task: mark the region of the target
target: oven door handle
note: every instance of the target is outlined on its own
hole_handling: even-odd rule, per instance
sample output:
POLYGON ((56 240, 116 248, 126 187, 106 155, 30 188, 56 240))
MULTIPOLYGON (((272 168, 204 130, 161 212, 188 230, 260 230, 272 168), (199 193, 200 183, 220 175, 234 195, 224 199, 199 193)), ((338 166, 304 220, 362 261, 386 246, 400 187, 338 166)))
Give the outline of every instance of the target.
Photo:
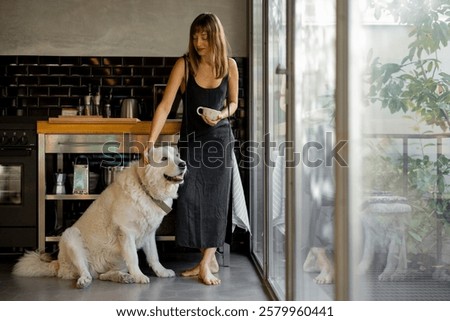
POLYGON ((99 147, 101 151, 106 152, 111 152, 113 153, 118 152, 121 144, 120 142, 112 141, 109 141, 105 142, 58 142, 58 145, 64 148, 72 148, 75 150, 79 148, 83 149, 88 148, 88 149, 97 150, 99 147))

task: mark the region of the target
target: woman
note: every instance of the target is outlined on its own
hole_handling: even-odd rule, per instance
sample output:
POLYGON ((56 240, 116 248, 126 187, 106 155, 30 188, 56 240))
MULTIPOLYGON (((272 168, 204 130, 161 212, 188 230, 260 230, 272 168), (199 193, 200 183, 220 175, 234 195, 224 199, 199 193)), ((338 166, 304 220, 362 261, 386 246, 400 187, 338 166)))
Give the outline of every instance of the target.
POLYGON ((203 283, 209 285, 217 285, 222 281, 212 274, 217 273, 219 268, 215 255, 216 249, 224 244, 227 227, 228 209, 230 200, 232 152, 234 139, 227 118, 237 110, 238 90, 238 69, 235 61, 226 54, 228 46, 222 24, 216 15, 209 13, 199 14, 192 24, 190 30, 188 54, 177 60, 171 72, 163 98, 155 111, 149 141, 150 146, 154 144, 166 120, 178 90, 180 90, 183 97, 183 115, 179 145, 181 158, 187 162, 188 169, 184 184, 180 188, 177 203, 177 217, 176 240, 179 246, 201 249, 202 258, 197 266, 182 273, 183 276, 198 276, 203 283), (221 111, 215 120, 198 114, 196 109, 201 106, 221 111))

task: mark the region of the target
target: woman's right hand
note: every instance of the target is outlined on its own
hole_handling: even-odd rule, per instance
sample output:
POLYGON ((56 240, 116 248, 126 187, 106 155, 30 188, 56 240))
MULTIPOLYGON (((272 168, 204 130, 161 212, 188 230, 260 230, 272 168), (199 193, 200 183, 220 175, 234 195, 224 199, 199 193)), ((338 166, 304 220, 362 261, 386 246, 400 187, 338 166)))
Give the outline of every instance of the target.
POLYGON ((143 151, 142 154, 143 165, 145 166, 149 164, 150 162, 149 158, 148 156, 151 149, 153 148, 154 144, 153 142, 147 142, 149 143, 145 146, 143 151))

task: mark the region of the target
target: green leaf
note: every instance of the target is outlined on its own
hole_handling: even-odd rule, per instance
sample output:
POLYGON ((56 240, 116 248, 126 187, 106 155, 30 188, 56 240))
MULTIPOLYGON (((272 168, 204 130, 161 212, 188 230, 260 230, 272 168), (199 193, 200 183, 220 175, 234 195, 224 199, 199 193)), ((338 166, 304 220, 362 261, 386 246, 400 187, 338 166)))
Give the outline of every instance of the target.
POLYGON ((439 193, 444 193, 445 189, 445 183, 443 175, 439 175, 437 181, 437 188, 439 193))
POLYGON ((413 28, 412 30, 408 35, 408 37, 410 37, 414 36, 417 32, 417 28, 413 28))
POLYGON ((420 235, 411 230, 408 230, 408 234, 414 239, 419 242, 422 242, 422 239, 420 235))
POLYGON ((411 48, 408 55, 408 58, 411 62, 415 54, 417 48, 415 47, 411 47, 411 48))
POLYGON ((402 111, 406 113, 408 111, 408 107, 406 103, 402 100, 400 102, 401 109, 404 110, 402 111))
POLYGON ((450 81, 450 75, 444 72, 440 72, 439 75, 443 78, 448 81, 450 81))

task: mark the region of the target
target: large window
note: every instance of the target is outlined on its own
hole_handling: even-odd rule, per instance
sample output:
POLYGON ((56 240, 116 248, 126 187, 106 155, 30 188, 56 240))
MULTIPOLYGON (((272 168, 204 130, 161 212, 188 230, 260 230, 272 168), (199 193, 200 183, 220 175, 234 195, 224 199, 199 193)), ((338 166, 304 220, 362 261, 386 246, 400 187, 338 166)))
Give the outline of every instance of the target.
POLYGON ((267 0, 256 0, 251 2, 253 7, 252 70, 252 139, 256 141, 261 162, 252 168, 251 211, 254 232, 252 251, 267 283, 277 298, 283 300, 449 300, 448 282, 450 278, 450 110, 450 52, 447 45, 450 38, 450 5, 445 1, 267 0))

